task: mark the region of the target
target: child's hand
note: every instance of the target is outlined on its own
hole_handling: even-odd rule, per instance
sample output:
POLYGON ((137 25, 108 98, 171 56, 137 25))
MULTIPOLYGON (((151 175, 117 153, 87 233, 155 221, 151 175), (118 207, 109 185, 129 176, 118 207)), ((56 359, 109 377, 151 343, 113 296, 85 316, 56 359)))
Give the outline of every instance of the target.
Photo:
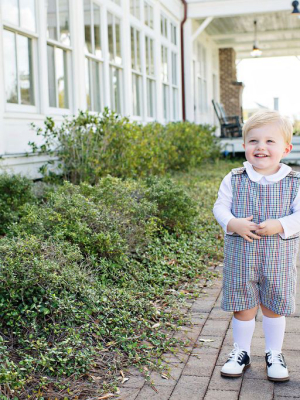
POLYGON ((282 226, 279 220, 273 219, 269 219, 263 222, 258 225, 259 229, 255 230, 258 235, 266 236, 273 235, 279 233, 284 233, 283 227, 282 226))
POLYGON ((245 218, 234 218, 230 220, 227 226, 227 231, 232 232, 234 232, 238 234, 242 237, 249 242, 253 242, 254 241, 250 238, 256 239, 260 239, 260 236, 257 235, 253 232, 251 231, 256 231, 259 227, 259 225, 250 221, 253 219, 253 214, 252 216, 245 218))

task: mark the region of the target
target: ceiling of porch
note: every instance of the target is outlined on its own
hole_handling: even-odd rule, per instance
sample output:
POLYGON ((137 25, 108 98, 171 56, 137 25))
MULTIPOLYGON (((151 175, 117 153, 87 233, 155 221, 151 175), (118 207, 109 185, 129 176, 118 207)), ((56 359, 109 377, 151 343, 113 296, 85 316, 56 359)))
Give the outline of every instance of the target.
POLYGON ((271 2, 267 0, 252 0, 252 2, 241 0, 238 1, 234 0, 189 0, 190 17, 197 21, 200 26, 206 22, 205 32, 213 39, 220 48, 233 47, 237 54, 237 59, 250 58, 254 40, 254 20, 257 20, 257 38, 259 47, 262 51, 262 57, 300 55, 300 19, 295 15, 291 14, 292 9, 291 0, 274 0, 271 2), (197 18, 197 14, 202 17, 197 18))

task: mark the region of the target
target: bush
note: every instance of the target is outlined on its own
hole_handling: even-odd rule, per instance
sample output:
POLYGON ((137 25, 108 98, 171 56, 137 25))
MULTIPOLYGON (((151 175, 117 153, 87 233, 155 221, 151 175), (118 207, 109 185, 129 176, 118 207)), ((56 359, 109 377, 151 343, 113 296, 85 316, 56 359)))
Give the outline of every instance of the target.
MULTIPOLYGON (((166 317, 163 313, 159 316, 155 307, 149 303, 149 299, 141 297, 141 293, 119 290, 113 287, 102 286, 87 259, 83 257, 78 247, 63 242, 59 244, 51 240, 45 241, 32 236, 25 238, 0 238, 0 255, 1 259, 0 280, 0 304, 1 324, 0 347, 0 383, 10 390, 20 390, 26 388, 27 392, 22 391, 22 398, 37 398, 32 395, 32 389, 43 387, 48 383, 53 388, 53 375, 59 388, 60 378, 71 376, 74 380, 97 364, 97 359, 108 373, 113 366, 103 358, 110 351, 110 343, 132 362, 143 361, 152 353, 156 356, 174 341, 163 334, 151 328, 153 322, 166 317), (151 347, 142 344, 146 338, 151 347)), ((169 315, 168 320, 172 321, 173 317, 169 315)))
POLYGON ((22 213, 22 206, 27 203, 33 203, 35 199, 32 189, 33 189, 33 185, 32 181, 20 175, 10 175, 7 173, 2 173, 0 176, 0 236, 6 233, 9 225, 14 222, 18 221, 22 213))
MULTIPOLYGON (((196 125, 188 122, 170 123, 165 126, 158 123, 151 123, 143 126, 135 122, 130 123, 128 118, 119 116, 106 109, 101 116, 80 111, 77 117, 71 119, 65 118, 61 126, 57 127, 51 117, 46 118, 44 129, 33 126, 37 134, 43 136, 44 144, 38 147, 34 142, 29 143, 34 153, 38 151, 59 158, 58 168, 62 171, 63 177, 73 183, 79 183, 85 181, 91 184, 97 183, 100 178, 108 174, 118 177, 144 177, 150 174, 161 175, 173 170, 184 169, 199 165, 205 160, 217 158, 220 153, 219 146, 213 134, 214 128, 204 125, 196 125)), ((53 172, 50 173, 49 165, 45 164, 40 171, 45 175, 53 176, 53 172)), ((54 163, 53 159, 50 164, 54 163)))

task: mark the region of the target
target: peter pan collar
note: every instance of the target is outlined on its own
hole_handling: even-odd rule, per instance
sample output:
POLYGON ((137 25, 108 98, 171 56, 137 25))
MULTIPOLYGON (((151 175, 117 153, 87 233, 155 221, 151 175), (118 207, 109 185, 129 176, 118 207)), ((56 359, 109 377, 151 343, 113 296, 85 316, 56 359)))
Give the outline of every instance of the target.
POLYGON ((264 178, 268 181, 271 182, 277 182, 286 177, 292 169, 292 168, 287 165, 283 163, 279 163, 280 167, 279 171, 274 174, 265 176, 261 174, 254 170, 252 165, 247 161, 243 163, 243 164, 249 177, 252 181, 257 182, 264 178))

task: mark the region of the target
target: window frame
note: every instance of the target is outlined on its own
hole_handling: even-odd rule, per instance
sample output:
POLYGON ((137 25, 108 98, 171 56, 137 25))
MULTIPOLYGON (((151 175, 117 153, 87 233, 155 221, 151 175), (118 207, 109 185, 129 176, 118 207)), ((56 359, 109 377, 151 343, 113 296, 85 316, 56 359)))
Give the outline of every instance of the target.
POLYGON ((107 24, 105 28, 107 32, 107 51, 108 49, 107 56, 108 69, 109 89, 110 93, 109 97, 110 101, 108 106, 113 110, 113 98, 112 83, 113 85, 112 78, 112 69, 114 68, 118 70, 120 83, 119 91, 120 97, 120 111, 114 110, 122 115, 124 111, 124 92, 123 88, 124 74, 124 53, 122 44, 123 40, 122 38, 123 24, 124 23, 122 17, 111 8, 107 8, 106 13, 106 22, 107 24), (120 45, 121 59, 121 64, 116 63, 114 60, 110 60, 109 51, 109 47, 108 24, 108 17, 109 13, 113 18, 113 43, 114 59, 115 59, 117 53, 116 50, 117 46, 115 28, 115 17, 119 20, 120 45))
POLYGON ((155 40, 156 38, 146 32, 144 36, 145 54, 145 82, 146 108, 145 121, 154 121, 157 116, 156 97, 157 89, 156 66, 155 40), (151 105, 153 110, 153 117, 148 114, 150 103, 150 101, 148 89, 148 80, 153 87, 153 96, 151 105), (147 73, 147 63, 150 62, 149 67, 150 71, 151 59, 151 50, 150 52, 151 44, 151 40, 153 44, 153 74, 147 73), (147 46, 148 48, 149 56, 149 60, 147 60, 147 46))
MULTIPOLYGON (((60 49, 66 52, 66 66, 67 86, 68 108, 61 108, 58 104, 54 107, 50 106, 49 89, 50 88, 49 83, 48 58, 48 53, 47 56, 47 67, 48 89, 48 97, 47 112, 54 115, 71 115, 74 107, 73 96, 72 84, 73 80, 73 56, 72 33, 73 23, 71 15, 72 15, 71 10, 70 4, 70 0, 68 0, 69 20, 70 45, 66 45, 58 40, 51 39, 46 35, 46 47, 49 45, 60 49)), ((57 37, 59 37, 60 27, 59 17, 58 19, 59 13, 58 0, 56 0, 57 29, 57 37)), ((46 32, 48 28, 48 19, 46 15, 46 32)), ((56 70, 56 63, 55 68, 56 70)))
POLYGON ((132 116, 136 119, 143 119, 144 113, 143 109, 144 105, 143 97, 144 93, 143 82, 143 77, 142 54, 142 33, 140 29, 133 25, 130 25, 130 39, 133 30, 134 40, 134 52, 131 46, 131 68, 132 90, 132 116), (137 104, 137 109, 140 108, 140 115, 134 112, 134 95, 135 97, 133 82, 134 84, 134 78, 139 81, 139 89, 138 87, 139 92, 140 104, 137 104), (139 65, 140 63, 140 70, 133 68, 132 56, 133 52, 135 58, 134 63, 135 67, 137 64, 138 53, 140 56, 139 65), (139 35, 139 45, 137 39, 137 32, 139 35), (138 45, 139 46, 139 54, 138 52, 138 45))
POLYGON ((197 85, 198 109, 199 114, 202 115, 208 113, 207 78, 207 51, 204 45, 198 42, 197 45, 197 71, 196 75, 197 85))
MULTIPOLYGON (((5 30, 13 33, 16 39, 16 36, 23 36, 31 40, 31 64, 33 75, 33 87, 34 105, 27 105, 19 103, 8 103, 6 98, 5 75, 5 70, 4 66, 3 66, 4 100, 4 111, 7 113, 24 113, 37 114, 40 109, 40 98, 38 89, 39 85, 39 75, 38 52, 38 41, 39 39, 37 18, 38 14, 37 4, 36 0, 34 1, 35 11, 35 31, 29 30, 18 25, 15 25, 11 23, 6 21, 2 18, 2 23, 1 36, 2 44, 4 39, 3 34, 5 30)), ((18 51, 16 46, 15 60, 17 67, 17 73, 18 71, 18 51)), ((20 91, 19 74, 17 74, 18 97, 19 99, 20 91)), ((18 10, 20 16, 20 3, 18 10)), ((1 9, 1 13, 3 16, 3 9, 1 9)), ((4 57, 4 44, 3 47, 3 55, 4 57)), ((16 45, 17 44, 17 40, 15 40, 16 45)), ((20 17, 19 20, 20 23, 20 17)))
MULTIPOLYGON (((92 51, 95 51, 95 44, 94 21, 94 9, 93 4, 99 7, 100 17, 100 44, 101 52, 102 56, 97 56, 93 53, 89 52, 85 47, 84 56, 84 61, 88 61, 88 73, 90 93, 90 97, 91 109, 89 109, 87 101, 86 80, 86 75, 85 77, 85 91, 86 95, 85 97, 86 103, 86 107, 90 112, 94 113, 103 112, 104 108, 105 89, 104 80, 104 65, 105 59, 104 59, 103 36, 102 19, 102 15, 104 11, 102 5, 98 2, 94 0, 89 0, 91 8, 91 39, 92 51), (99 72, 99 76, 100 86, 98 89, 99 95, 100 111, 93 109, 94 90, 91 84, 91 78, 95 78, 94 77, 92 70, 91 62, 95 62, 98 64, 99 72), (101 82, 104 84, 101 87, 101 82)), ((84 33, 84 44, 85 42, 85 31, 84 33)), ((84 67, 86 73, 86 64, 84 67)), ((83 2, 83 8, 84 6, 84 0, 83 2)), ((84 26, 85 28, 85 21, 84 26)))

